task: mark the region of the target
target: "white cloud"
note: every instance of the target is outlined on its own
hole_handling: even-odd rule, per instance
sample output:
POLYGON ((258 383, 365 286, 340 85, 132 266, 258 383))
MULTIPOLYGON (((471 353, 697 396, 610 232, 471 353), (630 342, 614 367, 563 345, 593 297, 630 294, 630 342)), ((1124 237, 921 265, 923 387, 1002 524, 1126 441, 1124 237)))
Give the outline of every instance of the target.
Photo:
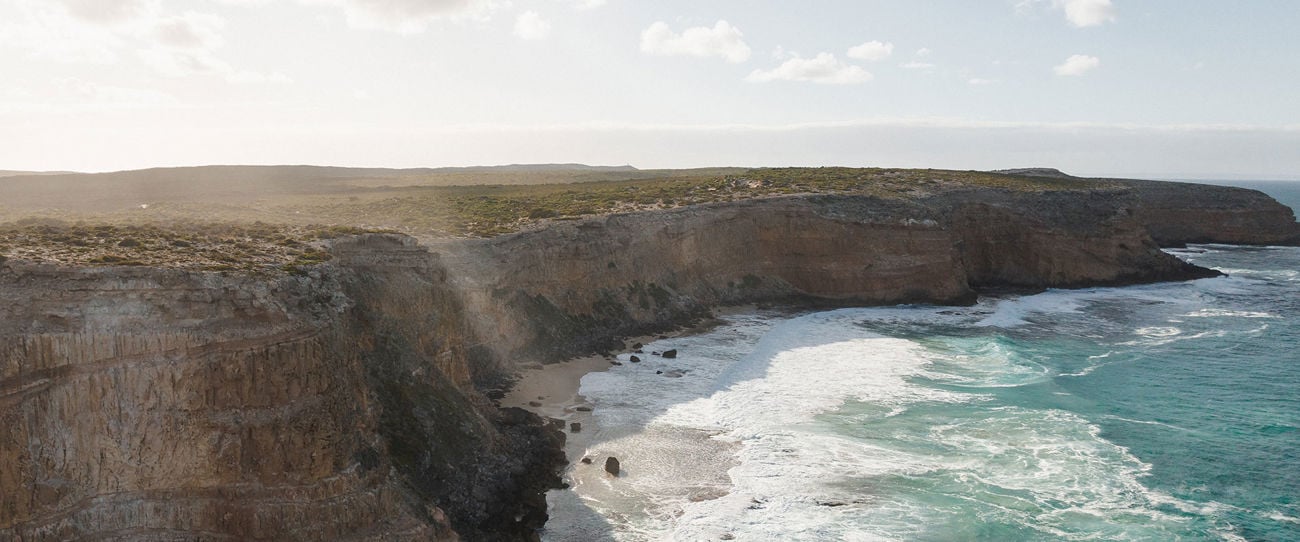
POLYGON ((138 32, 145 45, 136 51, 138 58, 162 75, 169 77, 214 76, 235 84, 290 83, 289 77, 279 73, 267 74, 238 69, 216 55, 216 51, 225 44, 222 35, 226 20, 216 16, 191 12, 180 15, 158 17, 151 20, 138 32))
POLYGON ((915 61, 909 62, 900 64, 900 68, 901 67, 905 69, 918 70, 925 70, 932 69, 936 66, 932 63, 923 62, 915 61))
POLYGON ((928 57, 932 52, 930 48, 923 47, 919 49, 913 54, 917 57, 920 58, 928 57))
POLYGON ((517 16, 514 27, 514 34, 521 39, 530 40, 538 40, 546 38, 550 33, 552 27, 550 22, 544 19, 536 12, 529 10, 517 16))
POLYGON ((446 20, 455 21, 486 20, 503 5, 497 0, 300 0, 306 3, 332 5, 342 8, 350 25, 356 28, 385 30, 408 34, 420 33, 436 22, 446 20))
POLYGON ((220 34, 226 23, 222 18, 211 15, 189 12, 182 15, 160 18, 152 22, 148 37, 165 47, 192 50, 210 50, 219 47, 224 41, 220 34))
POLYGON ((1112 22, 1116 19, 1114 7, 1111 0, 1054 0, 1054 4, 1063 8, 1068 21, 1076 27, 1083 27, 1096 26, 1108 22, 1112 22))
POLYGON ((980 86, 991 85, 997 81, 987 79, 979 78, 972 78, 968 80, 968 84, 972 86, 980 86))
POLYGON ((143 16, 155 11, 157 7, 157 0, 59 0, 59 2, 69 14, 76 18, 87 22, 108 24, 124 22, 143 16))
POLYGON ((720 57, 731 63, 739 63, 748 60, 751 54, 751 48, 744 42, 742 31, 721 19, 712 27, 696 27, 688 28, 679 34, 675 32, 664 22, 655 22, 643 31, 641 37, 641 50, 648 54, 667 56, 678 55, 705 57, 720 57))
POLYGON ((33 57, 64 62, 110 64, 126 58, 134 58, 165 77, 184 77, 198 75, 216 76, 232 83, 288 82, 289 78, 280 73, 265 74, 238 69, 215 54, 224 44, 225 20, 218 16, 190 11, 178 14, 163 13, 158 0, 60 0, 53 2, 38 0, 14 0, 16 15, 0 21, 0 46, 12 47, 33 57))
POLYGON ((812 58, 793 57, 770 71, 755 70, 745 80, 752 82, 767 82, 780 80, 812 82, 822 84, 856 84, 870 81, 874 76, 860 67, 842 62, 830 53, 823 52, 812 58))
POLYGON ((33 58, 66 63, 111 64, 121 59, 117 51, 123 45, 125 36, 116 28, 75 18, 56 5, 31 2, 18 2, 18 12, 0 19, 0 47, 10 50, 15 50, 33 58))
POLYGON ((1063 63, 1053 68, 1054 72, 1058 75, 1065 76, 1081 76, 1088 72, 1097 68, 1100 66, 1100 59, 1093 56, 1076 54, 1071 56, 1063 63))
POLYGON ((157 90, 133 88, 99 84, 74 78, 66 78, 55 81, 60 95, 73 100, 79 104, 128 108, 137 107, 147 107, 176 105, 177 101, 173 96, 157 90))
POLYGON ((237 68, 206 50, 187 50, 158 47, 138 50, 136 55, 147 65, 163 76, 177 78, 196 76, 208 76, 220 78, 235 84, 291 83, 292 79, 281 73, 265 73, 243 70, 237 68))
MULTIPOLYGON (((1112 0, 1050 0, 1051 9, 1063 10, 1067 20, 1074 26, 1079 27, 1097 26, 1109 22, 1113 22, 1117 19, 1112 0)), ((1042 6, 1047 4, 1049 0, 1020 0, 1015 7, 1017 13, 1022 15, 1030 13, 1042 6)))
POLYGON ((867 61, 880 61, 891 56, 894 48, 893 44, 888 42, 874 41, 870 41, 850 48, 847 52, 847 57, 867 61))
POLYGON ((605 0, 565 0, 570 4, 579 9, 591 9, 603 6, 608 2, 605 0))

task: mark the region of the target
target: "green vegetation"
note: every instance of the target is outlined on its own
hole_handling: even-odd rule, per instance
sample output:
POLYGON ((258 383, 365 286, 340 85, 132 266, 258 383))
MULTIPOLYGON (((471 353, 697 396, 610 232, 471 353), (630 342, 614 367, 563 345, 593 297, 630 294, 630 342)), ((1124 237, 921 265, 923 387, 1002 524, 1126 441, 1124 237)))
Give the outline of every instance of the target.
POLYGON ((26 219, 0 227, 0 257, 59 264, 121 266, 155 266, 210 271, 229 271, 258 274, 299 271, 303 267, 327 261, 331 256, 319 246, 319 241, 361 232, 357 228, 324 226, 292 226, 261 223, 246 224, 182 223, 131 225, 68 223, 56 220, 26 219))
POLYGON ((335 198, 296 202, 293 206, 264 209, 271 214, 284 214, 290 211, 334 222, 377 225, 417 234, 484 237, 513 232, 545 220, 572 219, 588 215, 658 209, 748 199, 800 194, 860 194, 888 198, 905 198, 970 187, 998 188, 1012 190, 1062 190, 1099 187, 1098 180, 1035 178, 981 172, 862 168, 782 168, 713 172, 699 175, 557 184, 426 187, 389 190, 352 197, 345 201, 335 198))
MULTIPOLYGON (((0 185, 0 197, 15 190, 0 216, 0 247, 0 258, 85 265, 149 265, 204 270, 291 274, 330 258, 319 241, 367 231, 394 231, 423 236, 487 237, 517 231, 551 220, 570 220, 585 216, 804 194, 856 194, 884 198, 911 198, 967 188, 990 188, 1031 191, 1093 189, 1109 185, 1104 181, 1069 178, 1028 177, 967 171, 828 167, 815 168, 589 171, 544 170, 518 173, 461 171, 364 179, 323 178, 315 190, 303 168, 289 168, 293 183, 268 183, 265 189, 247 179, 227 184, 221 175, 244 175, 245 169, 215 169, 205 178, 161 185, 157 170, 142 180, 134 180, 129 171, 101 180, 93 175, 78 181, 87 189, 41 192, 41 184, 0 185), (144 192, 132 182, 165 188, 147 192, 159 198, 142 205, 131 199, 107 205, 101 195, 144 192)), ((257 175, 272 175, 258 168, 257 175)))

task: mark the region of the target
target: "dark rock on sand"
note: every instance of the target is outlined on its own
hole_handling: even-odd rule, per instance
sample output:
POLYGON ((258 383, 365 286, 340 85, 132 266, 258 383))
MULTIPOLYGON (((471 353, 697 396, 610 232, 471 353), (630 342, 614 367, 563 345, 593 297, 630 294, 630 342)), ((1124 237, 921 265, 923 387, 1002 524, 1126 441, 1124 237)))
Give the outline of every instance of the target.
POLYGON ((620 472, 620 464, 618 459, 612 456, 606 459, 605 466, 605 471, 617 477, 620 472))

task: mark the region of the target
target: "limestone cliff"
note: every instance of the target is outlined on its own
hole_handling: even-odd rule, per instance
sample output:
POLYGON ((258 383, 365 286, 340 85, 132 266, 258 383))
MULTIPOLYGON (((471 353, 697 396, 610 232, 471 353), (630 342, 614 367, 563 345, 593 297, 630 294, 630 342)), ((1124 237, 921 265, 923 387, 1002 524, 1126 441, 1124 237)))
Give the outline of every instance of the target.
POLYGON ((1300 227, 1292 210, 1259 191, 1232 187, 1184 183, 1145 181, 1124 181, 1131 187, 1139 202, 1135 207, 1139 220, 1143 223, 1154 240, 1164 246, 1179 246, 1188 243, 1214 243, 1260 245, 1300 245, 1300 227))
MULTIPOLYGON (((518 362, 553 360, 614 347, 622 336, 679 326, 720 305, 762 302, 809 304, 967 303, 985 286, 1037 288, 1175 280, 1213 275, 1161 252, 1149 232, 1166 243, 1201 239, 1181 210, 1213 207, 1197 199, 1158 208, 1144 191, 1124 188, 1031 192, 982 189, 898 200, 863 196, 798 196, 733 202, 556 222, 527 232, 480 240, 428 240, 424 246, 399 235, 364 235, 334 242, 334 260, 292 277, 264 278, 136 267, 69 268, 0 261, 0 540, 119 538, 160 540, 411 539, 527 540, 545 518, 542 491, 554 483, 562 435, 525 411, 496 409, 485 394, 507 386, 518 362), (1162 211, 1185 229, 1162 230, 1152 220, 1162 211)), ((1245 221, 1232 234, 1234 242, 1269 243, 1276 232, 1245 221)), ((1246 198, 1216 210, 1245 217, 1257 202, 1246 198)), ((1288 219, 1269 210, 1272 229, 1288 219)))
POLYGON ((470 384, 476 375, 465 354, 458 306, 444 294, 434 256, 405 240, 379 236, 340 243, 340 265, 315 268, 310 275, 269 281, 143 268, 70 269, 12 264, 0 277, 0 485, 0 539, 41 540, 90 538, 278 540, 393 539, 522 539, 545 520, 540 492, 555 481, 545 479, 558 460, 556 435, 526 413, 495 410, 470 384))
POLYGON ((969 303, 979 288, 992 286, 1034 288, 1134 283, 1214 276, 1214 272, 1186 264, 1160 251, 1131 211, 1137 201, 1125 190, 1039 192, 982 190, 945 193, 911 200, 883 199, 865 196, 798 196, 688 207, 667 211, 607 216, 572 222, 559 222, 537 230, 484 240, 435 243, 474 316, 473 324, 501 358, 551 360, 615 347, 617 337, 656 331, 678 325, 719 305, 762 302, 846 305, 906 303, 969 303))

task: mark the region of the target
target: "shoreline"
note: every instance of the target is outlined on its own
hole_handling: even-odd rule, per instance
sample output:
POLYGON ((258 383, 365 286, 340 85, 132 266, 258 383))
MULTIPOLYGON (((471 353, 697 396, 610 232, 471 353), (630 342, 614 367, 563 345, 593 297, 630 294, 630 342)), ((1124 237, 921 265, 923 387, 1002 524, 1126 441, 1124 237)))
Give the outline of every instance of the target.
MULTIPOLYGON (((603 524, 603 517, 597 516, 585 501, 593 491, 605 497, 619 498, 616 486, 609 483, 615 479, 604 471, 606 457, 615 456, 623 462, 621 478, 628 476, 628 468, 637 469, 638 465, 628 463, 628 453, 611 454, 604 444, 627 436, 625 428, 599 426, 593 413, 597 407, 580 393, 583 378, 588 374, 605 372, 629 362, 629 356, 636 355, 647 361, 657 357, 647 348, 641 354, 633 347, 706 333, 725 323, 724 318, 731 315, 753 313, 764 309, 752 304, 714 308, 710 315, 697 323, 659 334, 630 337, 622 340, 623 348, 609 354, 581 356, 553 364, 529 364, 522 369, 515 384, 499 403, 502 408, 517 407, 561 424, 565 437, 564 449, 566 464, 560 475, 565 487, 547 492, 548 512, 553 514, 546 526, 562 537, 556 540, 570 540, 565 535, 579 537, 571 539, 603 539, 610 533, 586 531, 594 524, 603 524), (578 431, 572 431, 574 422, 581 425, 578 431)), ((696 492, 689 497, 691 501, 718 498, 729 491, 715 488, 696 492)), ((697 446, 712 448, 719 446, 712 434, 700 433, 697 446)), ((717 473, 730 484, 726 472, 730 464, 717 473)))

